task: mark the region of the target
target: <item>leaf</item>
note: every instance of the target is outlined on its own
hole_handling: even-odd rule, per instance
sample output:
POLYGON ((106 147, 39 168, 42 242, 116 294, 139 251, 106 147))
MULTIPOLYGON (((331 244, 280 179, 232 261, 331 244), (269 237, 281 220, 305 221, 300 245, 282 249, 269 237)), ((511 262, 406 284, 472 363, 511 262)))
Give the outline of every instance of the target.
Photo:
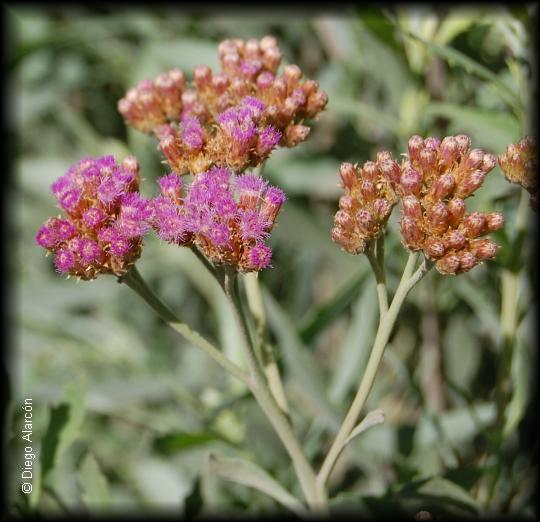
POLYGON ((384 412, 380 409, 376 409, 368 413, 364 418, 352 431, 345 441, 344 446, 346 445, 356 437, 368 429, 376 425, 380 424, 384 422, 385 418, 384 412))
POLYGON ((357 295, 369 272, 368 268, 364 265, 360 265, 358 274, 353 277, 337 290, 334 297, 322 303, 316 307, 312 307, 300 321, 299 334, 303 342, 307 344, 313 341, 317 335, 336 319, 341 316, 342 312, 346 309, 357 295))
POLYGON ((110 496, 107 479, 101 470, 95 458, 91 453, 87 453, 80 466, 79 471, 79 480, 82 490, 82 498, 86 505, 91 509, 102 508, 110 504, 110 496))
POLYGON ((155 438, 152 443, 153 449, 164 455, 169 455, 177 453, 187 449, 204 445, 212 442, 225 440, 221 435, 209 432, 190 433, 181 431, 178 431, 166 434, 155 438))
POLYGON ((77 381, 70 383, 65 386, 65 401, 59 405, 51 409, 49 423, 43 439, 42 452, 42 463, 41 478, 43 484, 48 475, 56 465, 63 452, 68 448, 78 435, 80 427, 84 418, 84 407, 85 379, 83 377, 77 381))
POLYGON ((405 495, 409 497, 418 497, 425 501, 433 502, 442 506, 450 504, 463 508, 471 512, 476 513, 480 511, 479 504, 469 495, 467 491, 458 485, 442 477, 433 477, 429 479, 407 484, 400 490, 399 495, 405 495))
POLYGON ((518 140, 520 136, 520 126, 515 117, 507 113, 496 112, 473 107, 466 107, 449 103, 438 103, 432 102, 425 110, 425 114, 429 116, 441 116, 450 120, 452 133, 465 132, 471 134, 474 144, 498 153, 504 151, 507 145, 518 140))
POLYGON ((219 457, 214 454, 210 453, 209 458, 209 472, 230 481, 254 488, 268 495, 290 510, 301 516, 305 516, 307 512, 301 502, 287 491, 264 470, 255 464, 244 459, 219 457))
POLYGON ((339 420, 336 414, 336 408, 330 404, 326 396, 323 374, 309 353, 302 344, 290 319, 285 312, 264 287, 263 289, 263 301, 268 314, 269 324, 278 340, 279 352, 283 357, 291 375, 304 388, 307 398, 311 399, 315 408, 327 424, 335 428, 339 427, 339 420))

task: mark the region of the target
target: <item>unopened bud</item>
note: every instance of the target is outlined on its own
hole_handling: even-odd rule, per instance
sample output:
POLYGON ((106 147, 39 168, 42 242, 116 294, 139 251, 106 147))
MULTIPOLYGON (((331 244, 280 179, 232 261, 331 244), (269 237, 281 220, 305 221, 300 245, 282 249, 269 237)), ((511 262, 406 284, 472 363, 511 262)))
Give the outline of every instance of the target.
POLYGON ((373 233, 376 228, 376 224, 371 213, 368 210, 362 209, 356 214, 356 220, 359 228, 364 234, 369 235, 373 233))
POLYGON ((437 270, 442 274, 455 275, 460 265, 460 258, 455 254, 448 254, 437 261, 436 266, 437 270))
POLYGON ((266 35, 260 40, 259 45, 259 46, 262 51, 266 51, 268 49, 273 47, 277 47, 277 41, 275 37, 270 35, 266 35))
POLYGON ((306 126, 298 124, 300 125, 293 125, 288 127, 285 132, 285 141, 288 147, 292 147, 305 140, 306 140, 310 132, 310 128, 306 126))
POLYGON ((462 134, 455 136, 455 139, 458 145, 459 151, 463 154, 464 154, 469 150, 471 142, 470 138, 466 135, 462 134))
POLYGON ((429 137, 424 140, 424 148, 432 149, 436 150, 440 147, 441 141, 437 138, 433 137, 429 137))
POLYGON ((446 173, 436 179, 432 186, 431 193, 433 200, 437 200, 446 198, 453 190, 455 186, 455 181, 454 176, 450 173, 446 173))
POLYGON ((365 180, 361 181, 360 186, 360 192, 363 197, 366 201, 369 201, 373 199, 376 195, 376 189, 375 184, 371 181, 365 179, 365 180))
POLYGON ((289 64, 284 68, 283 73, 283 77, 287 83, 288 87, 292 87, 296 85, 302 76, 302 72, 299 66, 295 64, 289 64))
POLYGON ((484 154, 484 156, 481 169, 484 173, 488 173, 489 172, 496 166, 497 162, 497 160, 495 156, 491 154, 484 154))
POLYGON ((127 170, 136 174, 138 174, 139 173, 140 165, 138 161, 135 156, 131 155, 128 156, 123 159, 122 163, 122 167, 127 170))
POLYGON ((278 99, 283 100, 286 98, 287 94, 287 84, 285 80, 281 77, 279 77, 274 80, 273 85, 273 90, 278 99))
POLYGON ((437 259, 443 256, 445 252, 445 246, 443 242, 434 238, 430 238, 425 241, 423 248, 424 252, 429 258, 433 259, 437 259))
POLYGON ((339 208, 345 210, 351 210, 354 206, 354 199, 350 196, 348 195, 344 195, 339 198, 339 208))
POLYGON ((443 139, 440 146, 439 151, 441 161, 443 165, 448 166, 453 164, 456 160, 459 154, 459 147, 457 142, 453 136, 448 136, 443 139))
POLYGON ((466 216, 463 220, 463 229, 466 236, 470 238, 475 238, 485 233, 486 225, 486 217, 484 213, 478 212, 474 212, 466 216))
POLYGON ((430 230, 437 234, 441 234, 445 232, 449 225, 449 212, 443 202, 439 201, 429 208, 426 215, 427 220, 430 230))
POLYGON ((411 194, 418 195, 420 192, 422 179, 420 173, 412 168, 405 168, 402 173, 400 180, 400 184, 403 190, 404 194, 411 194))
POLYGON ((470 242, 469 246, 469 250, 473 253, 478 260, 487 260, 493 258, 496 254, 498 247, 494 242, 488 239, 479 239, 470 242))
POLYGON ((394 185, 398 184, 400 180, 401 174, 401 170, 397 162, 391 159, 386 159, 379 161, 378 159, 377 163, 380 171, 384 177, 394 185))
POLYGON ((477 171, 468 172, 459 180, 458 185, 456 191, 456 195, 462 198, 466 198, 478 189, 482 184, 485 178, 485 174, 480 170, 475 170, 477 171))
POLYGON ((309 96, 306 106, 306 110, 311 117, 314 116, 325 108, 328 102, 328 96, 323 90, 319 90, 309 96))
POLYGON ((260 90, 264 90, 270 88, 274 82, 275 78, 275 76, 271 72, 265 71, 258 75, 256 82, 257 86, 260 90))
POLYGON ((356 173, 354 165, 347 162, 341 164, 339 173, 341 178, 343 187, 349 190, 351 189, 356 179, 356 173))
POLYGON ((443 239, 444 242, 447 248, 450 249, 460 250, 466 246, 467 240, 463 234, 458 230, 452 230, 447 233, 443 239))
POLYGON ((466 272, 472 269, 478 262, 478 261, 474 254, 468 251, 464 251, 459 253, 459 257, 460 263, 459 267, 461 271, 466 272))
POLYGON ((388 200, 381 198, 377 198, 373 203, 373 209, 375 218, 380 222, 384 222, 390 214, 392 210, 392 204, 388 200))
POLYGON ((408 144, 408 148, 409 158, 414 161, 419 159, 420 152, 423 148, 424 144, 424 140, 418 135, 414 135, 409 139, 408 144))
POLYGON ((447 207, 449 214, 449 218, 450 226, 455 227, 460 223, 463 218, 465 211, 465 204, 462 198, 453 198, 448 202, 447 207))
POLYGON ((503 227, 505 222, 504 216, 499 212, 494 212, 486 214, 486 221, 487 229, 491 232, 495 231, 503 227))
POLYGON ((419 227, 414 220, 408 217, 409 216, 404 216, 400 222, 400 227, 403 240, 405 246, 411 250, 416 250, 420 249, 424 238, 422 232, 419 227))
POLYGON ((377 182, 378 172, 377 166, 373 161, 368 161, 363 164, 361 175, 361 179, 370 180, 368 181, 377 182))
POLYGON ((272 72, 276 71, 281 61, 282 57, 280 50, 276 47, 270 47, 264 51, 262 59, 264 67, 272 72))
POLYGON ((212 77, 211 83, 212 87, 217 94, 222 94, 227 88, 230 82, 228 77, 224 72, 219 73, 212 77))
POLYGON ((403 207, 403 211, 404 215, 416 221, 420 221, 422 218, 422 211, 420 203, 417 197, 412 195, 408 196, 405 196, 402 200, 403 207))
POLYGON ((468 169, 479 169, 482 164, 484 157, 484 152, 480 149, 472 149, 469 153, 465 161, 465 167, 468 169))
POLYGON ((254 58, 258 57, 260 47, 259 45, 259 41, 256 39, 250 39, 246 42, 245 47, 245 56, 248 58, 254 58))
POLYGON ((334 216, 334 220, 335 224, 345 229, 352 229, 354 226, 354 221, 348 212, 342 210, 338 210, 334 216))
POLYGON ((431 172, 435 170, 437 166, 437 154, 435 150, 428 148, 426 148, 420 151, 419 159, 418 161, 420 165, 424 172, 431 172))

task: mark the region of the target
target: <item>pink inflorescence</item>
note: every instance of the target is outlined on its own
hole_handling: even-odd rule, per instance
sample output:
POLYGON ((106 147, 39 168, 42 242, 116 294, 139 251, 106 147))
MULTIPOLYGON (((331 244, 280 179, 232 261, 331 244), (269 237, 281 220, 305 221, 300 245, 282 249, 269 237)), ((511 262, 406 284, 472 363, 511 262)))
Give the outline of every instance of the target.
POLYGON ((151 220, 152 226, 162 240, 184 246, 195 246, 211 261, 217 264, 233 265, 238 271, 245 272, 258 271, 270 265, 272 251, 265 243, 273 227, 279 212, 286 199, 284 192, 276 187, 271 186, 259 176, 252 174, 233 175, 228 169, 215 167, 196 176, 191 184, 182 194, 181 179, 175 174, 169 174, 158 181, 162 194, 152 199, 153 216, 151 220))
POLYGON ((119 276, 124 274, 141 254, 142 236, 150 229, 149 220, 152 215, 152 209, 139 193, 139 164, 133 156, 126 157, 120 166, 111 155, 95 158, 83 158, 68 169, 67 173, 56 181, 51 188, 65 217, 51 217, 41 226, 36 235, 36 242, 42 247, 55 254, 55 266, 58 272, 79 277, 86 280, 94 279, 99 273, 112 273, 119 276))

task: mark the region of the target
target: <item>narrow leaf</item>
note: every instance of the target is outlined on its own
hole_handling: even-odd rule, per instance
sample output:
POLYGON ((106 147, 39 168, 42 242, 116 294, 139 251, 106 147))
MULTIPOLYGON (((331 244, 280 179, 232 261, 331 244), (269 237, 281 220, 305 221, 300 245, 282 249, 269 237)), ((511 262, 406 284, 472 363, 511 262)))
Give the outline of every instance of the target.
POLYGON ((368 413, 360 423, 356 426, 348 437, 345 441, 344 446, 348 444, 351 441, 357 436, 368 429, 376 425, 383 423, 385 419, 384 413, 381 409, 377 409, 372 411, 368 413))
POLYGON ((223 457, 219 457, 211 453, 209 456, 209 472, 227 480, 254 488, 264 493, 273 498, 278 502, 292 511, 300 515, 306 515, 306 510, 299 500, 294 497, 277 482, 264 470, 253 463, 242 459, 235 458, 231 459, 223 457))
POLYGON ((79 469, 79 480, 82 490, 82 498, 86 505, 91 508, 98 508, 103 507, 109 504, 110 498, 107 479, 101 470, 94 456, 89 452, 83 460, 79 469))

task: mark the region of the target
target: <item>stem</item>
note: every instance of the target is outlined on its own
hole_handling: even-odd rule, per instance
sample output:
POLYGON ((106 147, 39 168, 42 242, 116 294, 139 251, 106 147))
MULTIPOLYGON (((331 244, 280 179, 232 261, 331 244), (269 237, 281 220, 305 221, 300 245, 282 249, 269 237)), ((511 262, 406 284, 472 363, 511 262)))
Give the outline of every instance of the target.
POLYGON ((257 340, 261 350, 264 372, 268 381, 270 389, 278 405, 285 414, 289 416, 289 410, 285 393, 278 366, 276 362, 272 348, 268 338, 267 322, 257 272, 246 273, 244 278, 247 301, 256 325, 257 340))
POLYGON ((387 313, 381 318, 370 356, 357 393, 334 441, 323 463, 317 479, 319 490, 324 490, 334 465, 344 447, 345 442, 355 426, 372 386, 387 343, 401 307, 408 293, 420 280, 431 267, 425 259, 415 273, 411 275, 418 257, 418 253, 411 253, 399 284, 387 313))
POLYGON ((246 372, 230 360, 220 351, 198 333, 190 328, 187 324, 181 322, 171 310, 151 289, 146 283, 134 265, 128 273, 118 279, 119 282, 124 283, 146 301, 169 325, 189 341, 212 357, 220 366, 243 382, 250 387, 250 379, 246 372))
POLYGON ((267 417, 286 449, 291 459, 306 500, 311 509, 318 511, 326 511, 326 497, 318 493, 316 485, 316 476, 305 456, 299 443, 286 417, 279 407, 269 389, 256 357, 249 335, 246 319, 244 315, 234 286, 236 274, 228 270, 225 275, 224 291, 232 306, 241 335, 243 348, 251 375, 251 390, 259 405, 267 417))
POLYGON ((217 277, 217 273, 215 268, 213 264, 205 257, 195 245, 191 245, 190 248, 192 251, 196 256, 203 264, 208 271, 215 277, 217 277))
POLYGON ((379 309, 381 320, 388 310, 388 300, 385 276, 383 263, 384 255, 384 248, 381 246, 383 241, 377 241, 377 248, 378 256, 375 255, 375 245, 371 242, 366 251, 367 256, 376 279, 377 287, 377 292, 379 304, 379 309))

